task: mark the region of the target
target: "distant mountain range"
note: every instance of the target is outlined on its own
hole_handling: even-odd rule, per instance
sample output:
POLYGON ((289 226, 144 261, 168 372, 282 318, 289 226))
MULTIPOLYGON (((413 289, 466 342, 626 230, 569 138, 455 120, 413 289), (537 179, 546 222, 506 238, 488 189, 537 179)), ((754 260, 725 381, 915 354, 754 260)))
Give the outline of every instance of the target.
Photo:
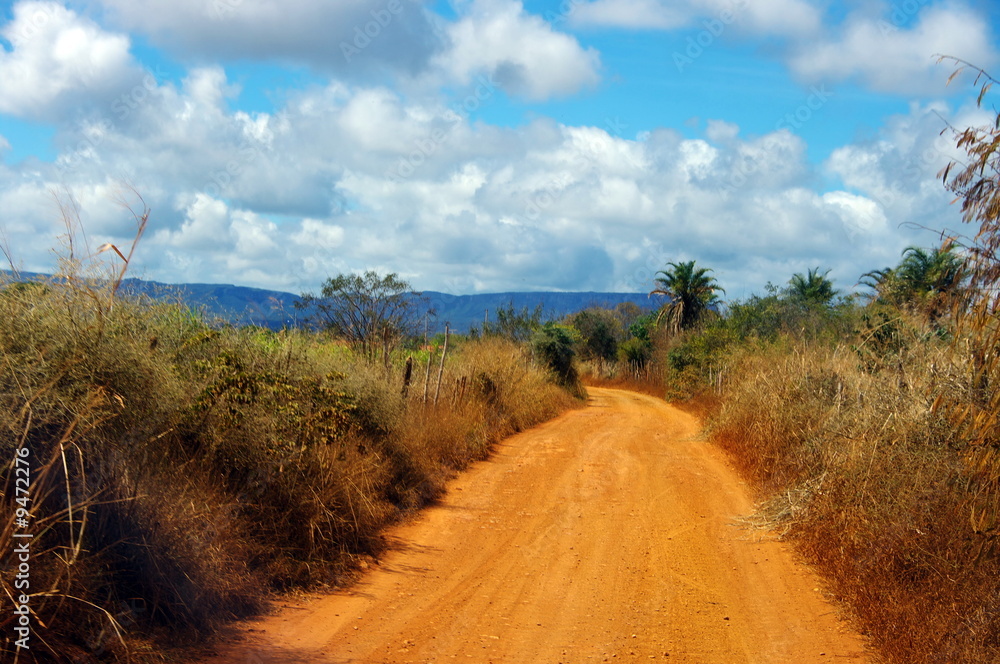
MULTIPOLYGON (((466 333, 473 325, 481 325, 487 316, 494 322, 497 308, 512 306, 519 311, 526 307, 532 311, 541 304, 544 319, 556 319, 592 306, 612 307, 627 302, 633 303, 644 309, 652 308, 660 303, 643 293, 582 292, 516 292, 463 295, 455 295, 425 290, 423 294, 436 315, 430 318, 429 332, 441 332, 447 322, 455 332, 466 333)), ((224 284, 170 284, 138 279, 126 279, 122 286, 126 292, 181 302, 193 308, 203 310, 207 315, 224 319, 236 325, 258 325, 274 329, 301 324, 305 314, 293 306, 301 297, 292 293, 224 284)), ((21 279, 45 278, 45 275, 21 273, 21 279)))

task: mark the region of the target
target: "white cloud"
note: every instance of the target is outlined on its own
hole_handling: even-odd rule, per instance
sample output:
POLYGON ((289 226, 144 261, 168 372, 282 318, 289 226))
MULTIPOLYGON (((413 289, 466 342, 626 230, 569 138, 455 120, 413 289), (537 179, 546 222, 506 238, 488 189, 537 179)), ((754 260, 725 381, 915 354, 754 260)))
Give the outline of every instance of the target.
POLYGON ((156 241, 177 249, 197 251, 206 247, 228 246, 232 239, 231 226, 228 207, 223 201, 214 199, 203 193, 195 194, 194 200, 185 208, 184 221, 177 230, 165 230, 157 233, 156 241))
POLYGON ((404 83, 423 85, 473 85, 480 74, 494 80, 509 93, 535 100, 572 93, 599 81, 599 55, 592 49, 584 49, 574 37, 554 30, 542 17, 528 14, 519 0, 474 0, 455 4, 458 17, 452 22, 430 12, 420 0, 338 0, 300 0, 292 3, 279 0, 152 0, 138 4, 129 0, 99 0, 119 26, 150 35, 153 41, 188 61, 209 58, 306 63, 316 71, 353 81, 371 81, 373 74, 384 73, 404 83))
POLYGON ((977 12, 958 3, 923 8, 908 28, 905 22, 912 19, 895 5, 882 17, 858 14, 850 16, 834 37, 798 43, 789 58, 789 65, 794 73, 809 81, 841 80, 856 77, 873 90, 899 94, 942 93, 944 82, 951 70, 948 66, 936 66, 936 55, 943 54, 957 56, 987 68, 998 60, 988 22, 977 12))
POLYGON ((822 199, 840 218, 849 240, 867 242, 871 247, 876 247, 894 244, 892 236, 892 229, 888 222, 886 211, 879 202, 867 197, 840 191, 825 193, 822 199))
POLYGON ((734 123, 727 122, 722 120, 710 119, 707 122, 706 135, 711 141, 718 142, 728 142, 735 138, 739 132, 739 126, 734 123))
POLYGON ((13 19, 0 28, 0 33, 12 46, 11 52, 0 48, 0 112, 24 118, 50 120, 69 117, 80 110, 79 106, 110 104, 112 98, 124 88, 137 82, 142 74, 129 52, 130 42, 128 36, 106 32, 96 24, 57 3, 49 2, 18 2, 13 9, 13 19))
POLYGON ((182 207, 183 219, 176 228, 157 228, 142 249, 149 250, 149 245, 155 246, 163 255, 152 260, 147 256, 144 262, 147 267, 157 266, 159 275, 164 271, 182 271, 190 275, 183 280, 249 284, 295 291, 311 288, 323 278, 336 257, 332 254, 343 242, 343 229, 327 221, 309 218, 280 224, 267 216, 250 210, 231 206, 224 201, 199 192, 182 207))
POLYGON ((450 46, 435 57, 434 64, 453 80, 468 85, 479 74, 486 74, 508 93, 536 100, 573 93, 598 82, 600 62, 598 53, 592 49, 585 49, 571 36, 557 32, 541 17, 527 14, 519 0, 474 0, 469 6, 467 14, 445 28, 450 46))
POLYGON ((309 218, 304 218, 301 223, 301 229, 296 233, 290 236, 295 243, 303 247, 311 247, 326 250, 332 250, 342 246, 344 238, 344 229, 338 225, 326 223, 320 220, 309 218))
POLYGON ((296 0, 148 0, 138 3, 133 0, 100 0, 117 22, 127 29, 138 30, 185 59, 204 57, 304 62, 321 71, 362 78, 380 69, 418 73, 438 46, 434 24, 419 0, 296 0))
MULTIPOLYGON (((804 139, 787 130, 743 138, 734 124, 711 122, 703 139, 660 128, 631 141, 596 127, 569 127, 542 118, 519 128, 500 128, 454 114, 441 101, 409 101, 382 87, 353 88, 340 83, 299 93, 273 113, 249 113, 226 108, 233 86, 218 67, 192 70, 182 85, 159 85, 120 122, 98 127, 72 126, 59 134, 60 166, 40 163, 0 166, 0 198, 5 233, 33 270, 52 260, 36 236, 56 237, 60 229, 48 190, 63 181, 79 200, 90 233, 121 246, 131 238, 130 217, 108 202, 113 192, 107 173, 127 173, 153 211, 150 229, 137 253, 137 275, 169 282, 221 282, 297 291, 315 290, 325 277, 340 271, 372 268, 400 272, 418 288, 456 292, 537 289, 646 290, 666 261, 695 259, 714 269, 725 287, 743 284, 758 291, 767 280, 783 284, 793 273, 820 265, 847 287, 864 272, 891 263, 906 244, 929 244, 929 235, 899 224, 908 221, 937 228, 959 218, 935 176, 939 164, 921 161, 938 136, 944 105, 915 105, 909 113, 888 120, 877 139, 841 147, 825 165, 826 175, 841 179, 844 191, 816 192, 819 175, 808 163, 804 139)), ((963 125, 987 115, 967 110, 954 121, 963 125)))
MULTIPOLYGON (((947 127, 945 118, 952 114, 944 104, 914 105, 907 114, 893 116, 888 119, 877 138, 835 149, 826 163, 826 168, 843 181, 845 185, 875 201, 893 218, 937 227, 941 224, 926 216, 928 209, 940 213, 940 202, 948 198, 937 175, 952 160, 961 156, 949 134, 940 133, 947 127)), ((960 126, 976 124, 984 115, 964 110, 954 121, 960 126)))
POLYGON ((575 5, 568 16, 575 25, 667 30, 678 33, 676 52, 683 53, 685 37, 702 49, 719 39, 730 39, 730 32, 743 39, 779 39, 772 48, 774 55, 784 61, 795 75, 808 82, 831 82, 854 78, 872 90, 896 94, 940 94, 951 68, 936 65, 936 54, 953 55, 988 69, 1000 60, 988 19, 977 10, 958 1, 932 5, 926 2, 884 2, 863 4, 838 23, 817 4, 800 0, 687 0, 680 2, 665 0, 596 0, 575 5))

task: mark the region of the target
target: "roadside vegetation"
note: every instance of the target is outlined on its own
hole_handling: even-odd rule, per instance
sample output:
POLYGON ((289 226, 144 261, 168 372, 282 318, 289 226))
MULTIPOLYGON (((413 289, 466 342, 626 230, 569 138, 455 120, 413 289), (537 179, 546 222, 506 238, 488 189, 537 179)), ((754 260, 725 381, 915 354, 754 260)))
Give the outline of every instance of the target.
MULTIPOLYGON (((44 282, 0 283, 0 443, 3 514, 0 536, 4 564, 0 576, 5 609, 0 616, 0 660, 13 662, 19 617, 10 607, 29 607, 30 652, 20 651, 20 661, 90 662, 159 659, 163 646, 202 639, 232 619, 258 612, 273 592, 342 583, 385 548, 382 528, 440 496, 447 478, 473 461, 487 457, 494 442, 581 403, 571 395, 575 377, 557 340, 543 343, 534 362, 532 344, 497 335, 471 339, 450 336, 445 358, 444 339, 425 341, 408 326, 419 312, 396 296, 411 289, 393 275, 336 278, 317 298, 304 298, 319 314, 316 328, 278 331, 214 322, 178 303, 123 297, 119 289, 129 252, 101 252, 114 261, 81 263, 70 253, 60 274, 44 282), (28 576, 18 579, 19 560, 10 557, 22 533, 32 533, 28 576), (17 492, 15 457, 30 466, 30 491, 17 492)), ((139 237, 148 216, 140 215, 139 237)))
MULTIPOLYGON (((1000 304, 1000 124, 954 132, 957 144, 969 158, 942 171, 943 184, 959 198, 966 221, 976 229, 969 237, 948 237, 937 246, 905 248, 897 265, 873 270, 858 279, 861 295, 839 294, 828 272, 818 267, 791 276, 785 287, 769 286, 764 294, 712 307, 714 292, 703 294, 701 315, 685 326, 676 314, 685 286, 678 274, 695 275, 694 265, 673 264, 653 292, 669 298, 660 313, 674 328, 651 334, 657 377, 668 399, 706 412, 710 438, 725 448, 756 488, 761 507, 749 526, 789 539, 828 579, 830 592, 839 597, 884 661, 896 664, 943 662, 969 664, 1000 661, 1000 389, 1000 328, 996 313, 1000 304)), ((977 69, 984 96, 994 80, 977 69)))

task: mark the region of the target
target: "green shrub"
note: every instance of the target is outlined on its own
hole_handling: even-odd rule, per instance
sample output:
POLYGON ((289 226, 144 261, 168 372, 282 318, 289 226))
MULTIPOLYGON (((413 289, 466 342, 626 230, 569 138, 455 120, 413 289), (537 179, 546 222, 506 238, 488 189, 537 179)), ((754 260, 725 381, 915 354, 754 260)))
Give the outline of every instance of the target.
POLYGON ((618 348, 618 360, 635 370, 641 370, 645 368, 652 358, 653 350, 652 344, 646 339, 633 337, 621 343, 618 348))
POLYGON ((579 377, 574 364, 576 338, 573 329, 567 326, 550 322, 543 326, 534 333, 531 340, 533 351, 537 359, 554 374, 556 381, 562 386, 576 389, 579 384, 579 377))

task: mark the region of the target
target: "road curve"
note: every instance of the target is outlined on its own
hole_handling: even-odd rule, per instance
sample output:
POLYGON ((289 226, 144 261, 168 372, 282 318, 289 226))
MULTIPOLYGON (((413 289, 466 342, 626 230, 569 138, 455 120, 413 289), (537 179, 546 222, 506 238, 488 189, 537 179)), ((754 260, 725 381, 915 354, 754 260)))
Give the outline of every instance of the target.
POLYGON ((738 526, 733 520, 753 511, 746 487, 715 447, 698 438, 698 420, 652 397, 617 390, 590 388, 588 405, 502 442, 493 457, 455 479, 442 502, 389 534, 397 546, 353 588, 287 606, 277 614, 249 624, 243 637, 206 661, 211 664, 299 664, 439 662, 575 663, 661 660, 682 664, 869 662, 862 640, 838 619, 838 610, 825 600, 818 577, 794 558, 788 546, 738 526))

